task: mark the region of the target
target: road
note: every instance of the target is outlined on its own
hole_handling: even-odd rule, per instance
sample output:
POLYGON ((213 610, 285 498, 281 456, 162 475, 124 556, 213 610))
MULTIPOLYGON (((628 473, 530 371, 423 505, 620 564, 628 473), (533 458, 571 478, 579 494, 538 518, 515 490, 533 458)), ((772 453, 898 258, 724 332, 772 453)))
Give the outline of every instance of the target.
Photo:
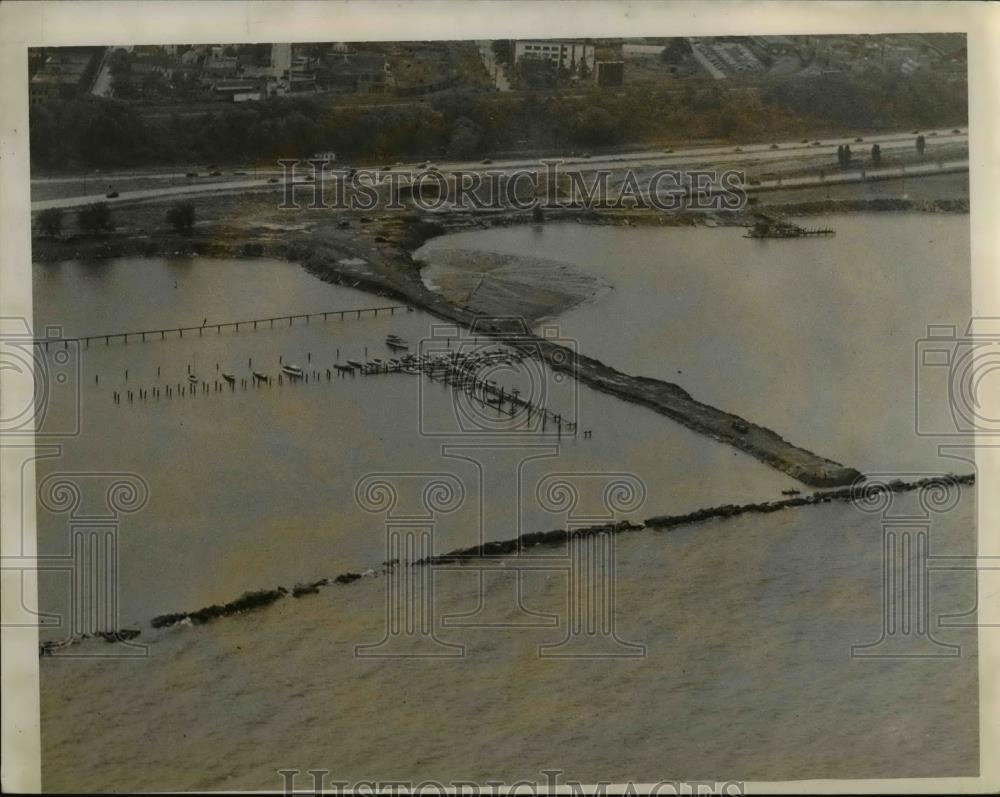
POLYGON ((506 75, 505 67, 497 59, 495 53, 492 48, 493 40, 478 40, 476 42, 485 68, 493 81, 498 91, 505 92, 511 91, 512 87, 510 82, 506 75))
MULTIPOLYGON (((671 168, 704 164, 723 165, 728 163, 763 164, 792 157, 825 154, 830 155, 831 175, 825 181, 834 182, 836 148, 842 144, 850 144, 858 155, 877 142, 883 153, 914 148, 916 135, 912 133, 897 132, 866 136, 860 143, 852 136, 822 140, 820 144, 784 141, 767 144, 697 147, 658 152, 642 151, 595 156, 591 158, 571 157, 562 159, 562 166, 586 167, 586 172, 599 169, 650 168, 671 168)), ((102 200, 112 204, 139 200, 170 199, 214 193, 227 194, 270 187, 277 189, 280 185, 267 182, 271 178, 283 176, 283 170, 277 169, 257 169, 255 178, 198 183, 197 178, 185 178, 182 172, 122 172, 88 176, 44 177, 32 180, 33 184, 69 183, 99 180, 111 186, 118 180, 152 179, 181 180, 183 184, 120 192, 118 197, 102 200)), ((906 167, 906 174, 934 173, 941 170, 933 156, 934 146, 942 144, 968 144, 967 132, 954 133, 951 129, 921 131, 927 140, 928 163, 906 167)), ((435 165, 443 172, 496 170, 510 172, 520 169, 538 169, 541 158, 500 160, 486 164, 482 162, 443 162, 435 165)), ((33 211, 49 208, 73 208, 99 200, 99 195, 85 194, 31 202, 33 211)), ((775 187, 812 184, 809 180, 823 181, 813 176, 772 181, 775 187)), ((419 171, 419 163, 393 165, 395 171, 419 171)), ((868 173, 874 178, 875 169, 868 173)))

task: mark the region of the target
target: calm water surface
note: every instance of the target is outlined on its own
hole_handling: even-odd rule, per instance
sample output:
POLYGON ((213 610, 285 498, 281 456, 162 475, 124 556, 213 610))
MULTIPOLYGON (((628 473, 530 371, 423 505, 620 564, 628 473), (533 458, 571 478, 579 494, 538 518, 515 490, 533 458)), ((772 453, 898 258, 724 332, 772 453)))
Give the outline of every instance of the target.
MULTIPOLYGON (((650 411, 545 375, 548 405, 593 432, 592 439, 551 433, 501 439, 466 433, 457 425, 451 388, 410 374, 326 379, 325 372, 339 358, 389 357, 384 335, 393 332, 415 343, 434 334, 438 322, 422 312, 397 312, 392 315, 225 332, 186 333, 184 338, 93 345, 80 351, 81 434, 62 442, 61 456, 38 461, 38 484, 52 473, 131 473, 148 483, 150 501, 141 511, 124 517, 119 535, 122 623, 140 623, 157 612, 190 609, 236 597, 243 591, 332 575, 377 564, 385 559, 384 515, 365 512, 355 502, 355 484, 369 473, 452 473, 464 487, 465 500, 455 511, 437 518, 434 539, 437 551, 603 517, 594 479, 625 473, 644 485, 646 498, 623 515, 636 519, 715 504, 781 497, 781 490, 801 485, 751 458, 690 431, 650 411), (250 367, 277 375, 279 358, 323 374, 310 382, 114 404, 112 392, 185 384, 188 368, 213 384, 221 370, 249 378, 250 367), (541 478, 555 472, 586 479, 574 516, 546 510, 535 493, 541 478)), ((68 336, 384 305, 385 299, 319 281, 294 264, 263 260, 243 261, 182 258, 35 265, 35 328, 59 324, 68 336)), ((57 555, 67 552, 69 513, 42 508, 38 518, 40 550, 57 555)), ((67 428, 74 402, 54 401, 44 424, 50 432, 67 428)), ((100 508, 108 478, 97 476, 85 483, 82 501, 100 508)), ((399 512, 419 509, 409 477, 401 477, 399 512)), ((44 599, 53 607, 67 590, 58 575, 43 584, 44 599)))
POLYGON ((937 455, 938 438, 915 435, 917 404, 930 432, 954 430, 942 368, 916 366, 916 347, 931 324, 953 324, 962 336, 971 315, 969 220, 967 215, 882 213, 809 218, 804 225, 834 227, 836 237, 777 240, 745 240, 742 227, 640 228, 556 223, 460 232, 429 241, 417 254, 433 265, 435 250, 476 249, 566 261, 613 284, 613 289, 558 316, 560 334, 577 340, 580 350, 629 373, 657 377, 678 383, 696 398, 770 427, 794 443, 867 472, 969 469, 937 455))

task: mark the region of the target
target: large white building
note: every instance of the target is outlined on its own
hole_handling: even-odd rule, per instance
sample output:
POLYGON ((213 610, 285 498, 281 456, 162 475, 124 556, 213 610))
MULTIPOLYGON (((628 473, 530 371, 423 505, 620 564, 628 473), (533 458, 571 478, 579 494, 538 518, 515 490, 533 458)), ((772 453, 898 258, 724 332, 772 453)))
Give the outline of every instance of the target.
POLYGON ((595 53, 594 45, 582 41, 570 40, 516 40, 515 45, 515 62, 519 62, 523 59, 531 59, 548 60, 556 63, 560 68, 564 68, 577 75, 582 71, 588 74, 592 74, 594 69, 595 53))

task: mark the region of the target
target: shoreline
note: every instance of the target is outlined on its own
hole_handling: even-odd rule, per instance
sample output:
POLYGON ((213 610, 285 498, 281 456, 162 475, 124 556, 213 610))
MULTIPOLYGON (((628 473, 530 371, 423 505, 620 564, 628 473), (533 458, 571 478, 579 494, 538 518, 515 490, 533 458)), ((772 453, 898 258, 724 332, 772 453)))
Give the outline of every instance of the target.
MULTIPOLYGON (((426 240, 465 229, 540 223, 530 212, 506 212, 481 216, 454 213, 431 217, 412 213, 394 214, 372 219, 362 217, 349 242, 354 244, 356 259, 345 257, 343 241, 330 242, 313 233, 287 232, 280 237, 265 228, 237 233, 218 227, 186 237, 161 232, 140 238, 123 232, 100 237, 57 241, 33 239, 33 260, 38 262, 141 256, 269 257, 295 262, 323 281, 364 290, 373 294, 405 302, 427 313, 511 345, 534 349, 551 369, 569 374, 586 386, 653 410, 701 434, 727 444, 811 487, 837 487, 852 484, 861 476, 860 471, 790 443, 775 432, 732 413, 697 400, 677 384, 654 378, 626 374, 603 362, 526 332, 537 319, 523 319, 522 323, 484 321, 484 316, 456 305, 425 287, 420 276, 422 265, 411 256, 426 240), (377 257, 361 249, 369 232, 377 257)), ((785 213, 803 215, 836 212, 968 212, 968 200, 857 199, 853 200, 823 200, 774 206, 785 213)), ((654 226, 696 226, 710 215, 694 212, 675 213, 563 209, 544 213, 545 222, 575 221, 579 223, 654 226)), ((710 213, 715 223, 730 226, 746 224, 748 212, 738 213, 710 213)))

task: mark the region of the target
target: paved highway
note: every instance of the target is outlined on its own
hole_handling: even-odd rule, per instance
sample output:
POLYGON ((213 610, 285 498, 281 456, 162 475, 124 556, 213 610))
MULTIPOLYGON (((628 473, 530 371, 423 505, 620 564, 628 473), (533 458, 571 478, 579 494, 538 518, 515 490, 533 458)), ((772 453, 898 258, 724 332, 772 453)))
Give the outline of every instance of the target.
MULTIPOLYGON (((640 151, 584 157, 567 157, 562 159, 563 166, 586 167, 586 171, 600 169, 649 168, 669 168, 704 164, 721 165, 732 163, 752 164, 825 154, 830 156, 831 172, 835 166, 834 155, 839 144, 850 144, 857 154, 865 153, 876 142, 884 153, 915 148, 916 133, 897 132, 866 136, 859 143, 854 136, 824 139, 816 144, 816 140, 735 146, 715 146, 684 148, 673 151, 640 151)), ((72 208, 101 200, 112 204, 140 200, 170 200, 187 196, 240 193, 252 189, 279 188, 280 184, 270 183, 268 179, 284 176, 280 168, 258 169, 255 177, 233 180, 184 177, 182 172, 121 172, 64 177, 43 177, 32 180, 33 184, 53 183, 100 182, 112 187, 116 181, 143 179, 181 180, 181 184, 129 191, 119 191, 119 197, 107 198, 91 193, 31 202, 33 211, 49 208, 72 208)), ((968 132, 949 129, 920 131, 927 141, 928 163, 906 166, 906 174, 933 173, 942 169, 933 155, 935 146, 943 144, 968 144, 968 132)), ((521 159, 485 162, 453 161, 434 164, 444 172, 463 170, 470 171, 536 169, 541 158, 521 159)), ((824 182, 814 176, 773 181, 776 188, 824 182)), ((396 164, 391 167, 397 171, 418 171, 420 163, 396 164)), ((870 170, 869 174, 874 177, 877 170, 870 170)), ((833 182, 833 174, 825 180, 833 182)))

